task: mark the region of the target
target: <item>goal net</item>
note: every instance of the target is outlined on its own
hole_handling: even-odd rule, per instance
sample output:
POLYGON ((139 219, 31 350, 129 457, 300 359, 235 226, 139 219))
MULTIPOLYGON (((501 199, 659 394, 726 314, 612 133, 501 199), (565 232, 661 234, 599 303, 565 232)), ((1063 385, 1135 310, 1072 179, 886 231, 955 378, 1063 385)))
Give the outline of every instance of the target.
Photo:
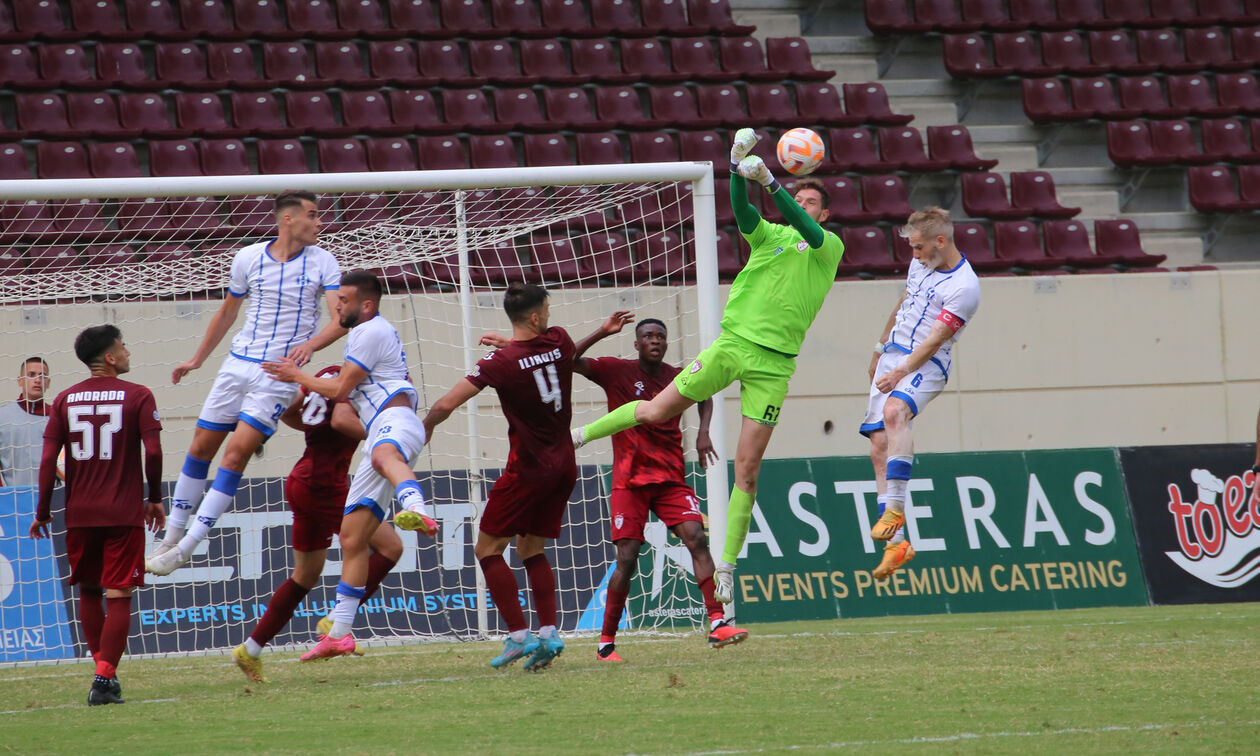
MULTIPOLYGON (((164 476, 169 489, 182 464, 196 418, 239 321, 205 365, 172 386, 171 368, 192 356, 225 292, 231 260, 240 247, 273 235, 272 197, 284 189, 305 188, 321 194, 321 245, 336 256, 342 269, 377 271, 388 288, 382 312, 400 331, 422 410, 448 391, 487 350, 476 343, 484 331, 509 332, 501 294, 511 280, 542 282, 551 294, 551 320, 579 340, 617 309, 666 322, 669 332, 668 362, 681 365, 717 335, 719 310, 712 175, 707 163, 681 163, 469 171, 0 182, 0 314, 5 328, 0 367, 14 376, 29 356, 45 358, 51 378, 46 400, 87 376, 72 352, 73 338, 85 327, 106 322, 118 325, 133 356, 128 378, 153 389, 163 421, 164 476)), ((472 554, 477 519, 508 454, 507 427, 493 391, 485 391, 439 428, 418 463, 417 474, 442 526, 436 540, 401 531, 405 555, 356 618, 355 635, 368 643, 491 636, 503 631, 472 554)), ((282 483, 304 448, 301 434, 283 427, 249 465, 233 507, 185 566, 167 577, 146 576, 147 587, 136 593, 129 653, 185 653, 227 648, 244 641, 291 570, 290 524, 282 483)), ((55 501, 54 539, 35 543, 25 536, 36 504, 34 487, 0 487, 0 662, 73 658, 86 653, 77 623, 77 592, 68 588, 60 488, 55 501)), ((562 631, 599 630, 614 554, 607 521, 612 447, 606 439, 579 450, 580 475, 561 536, 547 551, 556 571, 562 631)), ((651 522, 623 627, 633 629, 691 629, 705 620, 686 549, 658 522, 651 522)), ((331 609, 341 562, 335 541, 323 574, 273 646, 312 643, 315 623, 331 609)), ((725 461, 706 472, 692 465, 692 486, 709 493, 711 537, 720 544, 727 488, 725 461)), ((573 395, 574 423, 588 422, 608 408, 602 389, 575 375, 573 395)), ((634 356, 632 327, 592 348, 590 355, 634 356)), ((342 363, 343 342, 316 354, 310 369, 342 363)), ((683 417, 688 458, 693 460, 697 418, 693 410, 683 417)), ((721 453, 722 404, 716 401, 713 438, 721 453)), ((510 548, 506 556, 528 598, 520 561, 510 548)), ((30 469, 9 474, 6 484, 34 481, 30 469)), ((5 448, 0 458, 23 460, 19 449, 5 448)))

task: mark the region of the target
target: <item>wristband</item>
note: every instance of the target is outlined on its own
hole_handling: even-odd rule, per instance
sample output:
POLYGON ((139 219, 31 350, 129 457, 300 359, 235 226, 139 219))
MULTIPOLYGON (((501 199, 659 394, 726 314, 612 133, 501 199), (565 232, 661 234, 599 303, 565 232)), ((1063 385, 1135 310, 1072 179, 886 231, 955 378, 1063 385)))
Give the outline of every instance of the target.
POLYGON ((730 169, 731 173, 736 174, 738 173, 738 165, 739 165, 738 161, 732 160, 730 162, 730 169))
POLYGON ((770 182, 764 186, 768 192, 772 194, 778 191, 782 188, 779 182, 772 175, 770 182))
POLYGON ((877 353, 881 354, 885 351, 886 347, 885 343, 877 341, 874 351, 877 353))

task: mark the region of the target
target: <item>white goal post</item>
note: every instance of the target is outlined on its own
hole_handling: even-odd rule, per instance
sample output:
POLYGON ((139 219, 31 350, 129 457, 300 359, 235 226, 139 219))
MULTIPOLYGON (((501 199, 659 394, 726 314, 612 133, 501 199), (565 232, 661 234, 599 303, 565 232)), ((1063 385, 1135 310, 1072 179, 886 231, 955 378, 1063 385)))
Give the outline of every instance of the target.
MULTIPOLYGON (((387 282, 386 314, 400 328, 423 409, 444 392, 486 351, 476 343, 482 331, 508 328, 500 295, 506 281, 523 275, 543 282, 552 294, 553 321, 579 340, 614 309, 631 309, 639 317, 659 317, 670 325, 668 363, 683 364, 719 336, 721 310, 713 172, 708 162, 432 171, 0 181, 0 319, 6 332, 0 368, 12 372, 28 355, 46 358, 53 378, 47 399, 87 375, 69 347, 79 329, 102 322, 118 323, 134 356, 131 379, 153 388, 163 415, 164 479, 172 482, 183 461, 198 410, 230 338, 181 386, 170 386, 170 368, 190 356, 226 286, 232 253, 271 234, 263 201, 286 189, 319 193, 326 230, 319 243, 338 257, 343 271, 362 268, 381 271, 387 282)), ((483 392, 441 428, 419 464, 426 495, 438 503, 443 529, 436 543, 403 536, 410 550, 355 624, 385 641, 432 637, 485 637, 498 631, 479 567, 463 557, 487 490, 506 459, 506 426, 492 392, 483 392)), ((278 483, 300 456, 301 435, 283 429, 250 466, 235 507, 189 565, 139 593, 140 636, 131 638, 130 653, 192 652, 227 647, 246 636, 271 595, 254 595, 287 577, 287 517, 278 483)), ((583 475, 569 515, 586 518, 555 556, 563 628, 590 630, 611 565, 605 502, 612 451, 605 440, 579 451, 583 475), (604 553, 605 564, 583 564, 581 553, 604 553)), ((49 571, 49 555, 20 550, 13 531, 32 492, 0 487, 0 560, 18 566, 9 585, 0 579, 0 606, 5 628, 40 622, 48 650, 57 643, 49 629, 74 617, 77 610, 64 583, 64 562, 49 571)), ((629 618, 631 627, 700 626, 699 593, 689 581, 690 558, 661 529, 652 533, 635 590, 655 597, 648 615, 629 618)), ((713 549, 724 543, 728 489, 722 395, 713 401, 712 440, 722 462, 700 473, 713 549)), ((336 583, 335 549, 321 583, 278 645, 303 643, 323 609, 318 597, 336 583)), ((601 389, 574 378, 575 425, 606 411, 601 389)), ((629 330, 596 346, 592 353, 631 357, 629 330)), ((0 652, 0 662, 67 658, 64 651, 35 652, 33 640, 26 652, 0 652)), ((342 343, 317 354, 310 367, 341 363, 342 343)), ((683 427, 695 430, 694 412, 687 413, 683 427)))

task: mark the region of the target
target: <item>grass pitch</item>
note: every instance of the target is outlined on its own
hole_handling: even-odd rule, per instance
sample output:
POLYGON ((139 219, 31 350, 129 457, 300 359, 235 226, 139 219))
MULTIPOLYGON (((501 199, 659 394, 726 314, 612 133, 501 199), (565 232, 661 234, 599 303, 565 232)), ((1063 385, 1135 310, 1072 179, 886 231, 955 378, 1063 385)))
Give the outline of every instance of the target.
POLYGON ((748 642, 715 652, 702 637, 621 637, 618 647, 627 664, 596 662, 593 639, 574 639, 550 670, 537 674, 488 668, 498 643, 447 643, 369 649, 366 656, 299 665, 296 653, 266 653, 267 685, 247 683, 227 656, 122 661, 120 672, 127 705, 89 708, 84 704, 92 673, 88 664, 0 669, 0 750, 18 753, 296 753, 659 754, 819 752, 914 753, 1256 753, 1260 748, 1260 603, 993 614, 946 615, 753 625, 748 642))

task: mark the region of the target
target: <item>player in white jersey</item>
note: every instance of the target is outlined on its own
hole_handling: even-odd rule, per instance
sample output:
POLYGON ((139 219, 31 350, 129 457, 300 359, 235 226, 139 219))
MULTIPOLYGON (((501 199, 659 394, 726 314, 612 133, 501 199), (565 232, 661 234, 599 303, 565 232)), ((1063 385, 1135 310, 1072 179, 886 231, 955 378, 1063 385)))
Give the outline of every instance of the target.
POLYGON ((945 211, 934 206, 913 213, 899 233, 907 240, 914 254, 900 300, 882 331, 869 370, 872 381, 868 409, 859 431, 871 440, 871 456, 876 478, 880 517, 870 533, 873 539, 886 542, 882 563, 872 572, 875 579, 885 578, 914 556, 913 548, 900 531, 905 521, 904 507, 913 461, 912 420, 943 390, 952 367, 951 348, 977 311, 981 298, 978 277, 953 242, 953 225, 945 211))
POLYGON ((405 353, 398 332, 378 311, 383 288, 375 274, 357 270, 343 277, 335 309, 342 327, 351 329, 346 344, 345 361, 337 378, 319 378, 301 371, 296 360, 288 357, 263 363, 263 370, 278 381, 299 384, 334 401, 350 398, 367 432, 367 452, 351 481, 339 535, 343 561, 331 631, 301 658, 307 661, 352 653, 356 647, 349 630, 366 587, 371 540, 396 495, 402 508, 393 521, 398 527, 434 536, 438 524, 430 517, 412 466, 427 440, 424 427, 416 413, 418 394, 409 379, 405 353))
POLYGON ((320 297, 324 297, 331 315, 340 281, 340 270, 333 255, 316 245, 320 224, 317 196, 308 191, 287 191, 275 197, 276 238, 245 247, 236 254, 230 272, 229 295, 212 318, 193 358, 174 367, 171 377, 174 384, 204 363, 236 320, 244 300, 249 299, 246 322, 235 338, 200 412, 194 436, 172 496, 172 505, 163 539, 146 560, 146 571, 165 576, 184 564, 232 502, 249 457, 275 432, 278 420, 297 394, 295 386, 274 381, 261 370, 261 362, 287 356, 305 365, 314 353, 337 340, 347 331, 334 320, 317 333, 320 297), (231 432, 210 492, 205 491, 210 462, 231 432), (197 516, 189 527, 188 520, 195 509, 197 516))

